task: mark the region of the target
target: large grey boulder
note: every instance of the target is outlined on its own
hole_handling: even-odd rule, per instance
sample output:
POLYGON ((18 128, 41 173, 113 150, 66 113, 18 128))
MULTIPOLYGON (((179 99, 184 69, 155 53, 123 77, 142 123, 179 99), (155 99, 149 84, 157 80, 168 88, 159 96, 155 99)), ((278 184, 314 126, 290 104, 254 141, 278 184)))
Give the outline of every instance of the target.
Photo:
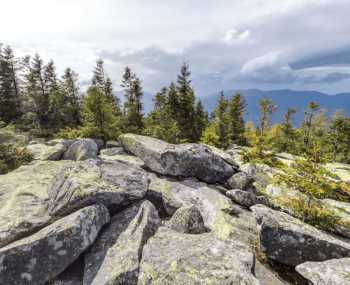
POLYGON ((295 266, 308 261, 322 261, 333 258, 350 257, 350 243, 336 238, 321 231, 285 213, 279 212, 262 205, 256 205, 251 208, 255 215, 259 226, 260 244, 262 250, 268 258, 283 264, 291 266, 295 266))
POLYGON ((128 134, 124 134, 119 137, 120 141, 125 149, 143 160, 147 166, 153 171, 160 174, 165 175, 185 177, 195 177, 208 183, 223 182, 233 175, 234 171, 233 167, 221 157, 210 150, 210 148, 206 146, 198 144, 189 144, 173 145, 157 139, 138 135, 128 134))
POLYGON ((256 222, 252 214, 233 204, 231 200, 220 192, 216 187, 190 179, 183 181, 177 181, 165 178, 159 178, 155 176, 150 176, 151 181, 149 187, 147 195, 153 202, 169 216, 173 215, 177 209, 194 205, 199 209, 203 218, 205 227, 211 231, 219 238, 224 240, 231 239, 237 239, 248 244, 253 244, 257 242, 256 222))
POLYGON ((350 285, 350 258, 344 258, 342 259, 335 259, 329 260, 322 262, 307 262, 297 266, 296 271, 300 273, 303 277, 307 279, 311 285, 350 285))
POLYGON ((239 189, 244 190, 250 187, 252 187, 253 179, 244 172, 238 172, 228 179, 227 184, 230 188, 231 189, 239 189))
POLYGON ((176 211, 174 215, 172 217, 169 223, 172 230, 182 233, 194 234, 198 234, 206 232, 206 229, 202 215, 200 211, 196 206, 192 205, 193 206, 186 207, 182 207, 176 211))
POLYGON ((253 276, 254 264, 254 255, 247 247, 237 242, 229 242, 218 239, 215 235, 211 234, 190 235, 176 232, 162 226, 154 236, 148 241, 143 250, 138 285, 155 284, 162 284, 166 285, 175 284, 185 284, 198 285, 202 284, 223 285, 239 284, 252 285, 257 285, 261 283, 253 276))
POLYGON ((64 144, 60 143, 58 143, 54 145, 48 145, 44 143, 40 143, 36 144, 32 144, 27 146, 26 149, 32 156, 34 160, 50 160, 55 161, 60 160, 63 156, 63 155, 67 148, 64 144))
POLYGON ((97 203, 101 203, 108 207, 111 211, 116 211, 130 204, 135 201, 141 200, 146 194, 148 183, 147 173, 141 168, 135 167, 123 162, 113 161, 88 160, 73 163, 64 167, 52 181, 48 190, 50 199, 49 212, 52 216, 64 215, 82 207, 97 203))
POLYGON ((125 210, 113 217, 110 224, 103 230, 101 234, 85 257, 85 262, 84 285, 91 285, 118 284, 122 285, 133 284, 137 284, 139 269, 139 264, 141 257, 143 247, 146 242, 155 232, 160 222, 157 211, 150 202, 146 201, 141 204, 135 205, 125 210))
POLYGON ((23 166, 5 175, 0 175, 0 247, 29 234, 47 224, 52 219, 47 211, 49 198, 47 190, 52 180, 59 172, 62 167, 68 163, 64 161, 36 161, 38 162, 23 166))
POLYGON ((66 160, 71 160, 75 161, 86 160, 92 158, 96 158, 99 150, 99 148, 96 142, 92 139, 79 139, 69 146, 68 150, 64 153, 64 157, 62 157, 66 160))
POLYGON ((232 190, 228 191, 225 193, 227 197, 231 198, 234 202, 244 207, 248 208, 254 205, 259 204, 264 204, 266 203, 265 198, 264 196, 257 196, 253 193, 248 191, 236 189, 237 190, 232 190))
POLYGON ((0 284, 14 284, 18 285, 37 284, 37 285, 44 284, 62 272, 83 252, 93 243, 103 225, 107 223, 110 219, 108 211, 102 204, 85 208, 51 224, 51 225, 28 237, 20 240, 0 249, 0 284))

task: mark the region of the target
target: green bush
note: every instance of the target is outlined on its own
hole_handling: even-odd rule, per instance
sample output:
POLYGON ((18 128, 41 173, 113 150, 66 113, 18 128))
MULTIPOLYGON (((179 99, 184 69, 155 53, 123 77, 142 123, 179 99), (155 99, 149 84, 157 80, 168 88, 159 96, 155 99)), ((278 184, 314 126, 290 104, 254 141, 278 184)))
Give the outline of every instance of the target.
POLYGON ((26 164, 32 161, 32 156, 25 148, 14 145, 10 145, 0 144, 0 174, 4 174, 17 168, 24 164, 26 164))

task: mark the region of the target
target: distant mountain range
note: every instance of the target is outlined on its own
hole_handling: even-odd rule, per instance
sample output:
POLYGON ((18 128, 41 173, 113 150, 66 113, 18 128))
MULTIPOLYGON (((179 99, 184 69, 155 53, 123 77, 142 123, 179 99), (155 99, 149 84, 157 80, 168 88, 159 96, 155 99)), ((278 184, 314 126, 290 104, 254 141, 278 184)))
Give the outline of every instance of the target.
MULTIPOLYGON (((333 95, 331 95, 315 91, 278 90, 266 91, 255 89, 245 89, 243 90, 225 90, 224 93, 227 98, 238 92, 244 96, 247 104, 247 111, 245 117, 247 121, 257 122, 259 117, 259 100, 265 97, 270 99, 277 106, 277 110, 272 117, 272 122, 277 122, 281 121, 286 110, 290 107, 298 110, 294 117, 294 122, 297 126, 302 121, 306 107, 310 101, 314 101, 318 103, 321 108, 325 109, 328 115, 332 114, 337 110, 342 110, 345 115, 350 115, 350 93, 344 93, 333 95)), ((209 113, 212 112, 216 105, 220 92, 218 92, 202 98, 201 99, 205 108, 209 113)), ((144 108, 146 114, 153 108, 152 94, 148 92, 144 92, 144 108)), ((118 92, 118 97, 123 99, 122 92, 118 92)))
MULTIPOLYGON (((250 121, 257 122, 259 115, 259 100, 265 97, 270 99, 278 107, 272 118, 273 123, 281 121, 286 110, 290 107, 298 110, 294 117, 295 118, 294 122, 297 126, 302 121, 306 107, 310 101, 314 101, 318 103, 321 108, 325 109, 328 115, 332 114, 337 110, 342 110, 345 115, 350 115, 350 93, 344 93, 335 95, 331 95, 315 91, 304 91, 282 90, 265 91, 254 89, 248 89, 244 90, 228 90, 224 91, 225 96, 229 97, 238 92, 244 96, 247 104, 247 110, 245 119, 250 121)), ((210 112, 214 109, 220 93, 216 93, 209 96, 202 98, 203 105, 210 112)))

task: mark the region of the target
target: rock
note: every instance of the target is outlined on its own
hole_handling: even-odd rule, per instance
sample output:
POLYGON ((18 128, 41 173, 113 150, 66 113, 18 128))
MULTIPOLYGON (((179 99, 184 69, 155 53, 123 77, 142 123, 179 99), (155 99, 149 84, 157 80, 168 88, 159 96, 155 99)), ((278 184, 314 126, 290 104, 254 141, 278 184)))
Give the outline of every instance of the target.
POLYGON ((110 148, 107 148, 100 151, 100 155, 107 156, 121 155, 125 154, 125 152, 123 148, 121 147, 114 147, 110 148))
POLYGON ((98 145, 98 150, 102 150, 100 149, 104 148, 105 144, 104 140, 100 139, 96 139, 96 138, 92 140, 96 143, 97 147, 98 145))
POLYGON ((340 178, 339 179, 347 183, 350 183, 350 166, 349 164, 335 163, 328 163, 323 166, 327 169, 327 170, 336 175, 340 178))
POLYGON ((47 211, 49 198, 47 189, 50 184, 52 179, 58 174, 61 168, 69 162, 61 161, 38 161, 29 165, 22 166, 16 170, 5 175, 0 175, 0 247, 1 247, 15 240, 23 237, 29 234, 47 224, 52 219, 47 211))
POLYGON ((103 205, 98 205, 85 208, 66 217, 52 224, 29 237, 20 240, 0 249, 0 284, 14 284, 18 285, 25 284, 44 284, 62 272, 87 248, 93 243, 101 227, 108 222, 110 218, 107 210, 103 205))
POLYGON ((252 186, 253 180, 253 179, 243 172, 240 172, 233 175, 233 176, 228 179, 227 183, 231 190, 232 189, 239 189, 244 190, 252 186))
POLYGON ((45 144, 49 146, 54 146, 58 144, 62 144, 67 148, 71 146, 76 140, 72 139, 52 139, 54 140, 47 141, 45 144))
POLYGON ((230 198, 236 203, 247 208, 257 204, 265 204, 263 196, 257 196, 253 193, 247 191, 241 190, 231 190, 226 192, 226 196, 230 198))
POLYGON ((110 224, 104 229, 99 237, 85 257, 85 262, 84 285, 123 284, 137 284, 139 269, 139 265, 143 246, 147 241, 155 232, 160 222, 157 211, 150 202, 146 201, 141 204, 135 205, 125 210, 113 217, 110 224))
POLYGON ((231 165, 236 169, 240 168, 239 167, 237 163, 233 157, 229 154, 223 150, 220 149, 210 145, 207 145, 205 144, 214 154, 219 156, 224 160, 231 165))
POLYGON ((101 154, 100 156, 99 154, 99 158, 104 161, 114 161, 126 163, 132 166, 133 166, 141 168, 145 168, 145 165, 143 161, 139 158, 135 156, 127 155, 123 154, 113 155, 114 156, 105 155, 101 154))
POLYGON ((277 170, 274 169, 267 165, 262 164, 258 164, 246 163, 248 164, 243 164, 240 169, 245 172, 248 176, 252 178, 254 181, 253 185, 254 185, 258 192, 263 192, 267 186, 267 185, 271 184, 273 177, 277 170))
POLYGON ((189 207, 182 207, 178 209, 172 217, 170 221, 170 228, 175 231, 182 233, 195 234, 200 234, 206 232, 206 230, 201 212, 199 210, 196 206, 193 205, 189 207))
POLYGON ((67 160, 71 160, 75 161, 86 160, 92 158, 96 158, 98 153, 99 148, 95 141, 91 139, 79 139, 72 144, 65 153, 64 155, 64 159, 67 160))
POLYGON ((111 140, 110 140, 106 142, 106 148, 108 148, 121 147, 121 146, 120 142, 111 140))
POLYGON ((307 262, 297 266, 296 271, 300 273, 303 277, 309 280, 310 284, 317 285, 350 285, 350 258, 345 258, 341 259, 335 259, 329 260, 322 262, 307 262))
POLYGON ((84 254, 81 255, 81 256, 70 265, 60 274, 46 284, 44 285, 83 285, 84 265, 84 254))
POLYGON ((148 183, 148 177, 146 172, 142 169, 130 165, 126 163, 114 161, 107 162, 103 162, 96 160, 88 160, 70 164, 63 168, 57 176, 52 181, 48 190, 50 199, 50 205, 49 209, 50 215, 56 216, 58 215, 62 216, 75 210, 92 204, 101 203, 108 207, 112 211, 116 211, 130 204, 135 201, 141 200, 146 194, 148 183))
POLYGON ((286 285, 291 284, 283 281, 279 278, 277 273, 273 272, 273 271, 268 265, 264 264, 263 264, 258 260, 256 258, 255 263, 255 274, 256 278, 260 281, 261 285, 286 285))
POLYGON ((262 205, 256 205, 251 208, 255 215, 259 226, 260 242, 262 250, 268 258, 283 264, 291 266, 295 266, 308 261, 322 261, 333 258, 340 258, 350 256, 350 243, 347 241, 340 240, 296 219, 285 213, 273 210, 262 205))
POLYGON ((251 213, 240 208, 234 205, 231 200, 220 192, 216 187, 207 185, 207 184, 189 179, 181 182, 165 178, 159 178, 155 176, 149 176, 151 180, 147 194, 149 199, 169 216, 172 216, 176 210, 184 206, 187 207, 194 205, 198 208, 202 215, 205 227, 212 232, 219 238, 224 240, 231 239, 238 239, 247 244, 253 244, 257 242, 256 224, 255 220, 251 213))
POLYGON ((191 144, 173 145, 160 140, 148 137, 130 134, 124 134, 119 138, 125 150, 135 155, 143 160, 147 166, 153 171, 160 174, 165 175, 185 177, 195 177, 203 181, 210 183, 223 182, 233 175, 234 171, 233 167, 224 160, 218 155, 214 153, 206 146, 198 144, 191 144))
POLYGON ((37 144, 27 145, 26 150, 32 155, 34 160, 48 160, 55 161, 60 160, 63 156, 63 155, 67 148, 62 144, 60 142, 59 144, 53 145, 52 146, 44 144, 37 144))
POLYGON ((137 285, 156 284, 192 284, 196 285, 205 284, 222 285, 237 284, 256 285, 260 284, 253 274, 254 266, 254 255, 249 249, 237 242, 226 242, 219 239, 212 234, 189 235, 176 232, 162 226, 158 231, 148 242, 143 249, 139 280, 137 285))

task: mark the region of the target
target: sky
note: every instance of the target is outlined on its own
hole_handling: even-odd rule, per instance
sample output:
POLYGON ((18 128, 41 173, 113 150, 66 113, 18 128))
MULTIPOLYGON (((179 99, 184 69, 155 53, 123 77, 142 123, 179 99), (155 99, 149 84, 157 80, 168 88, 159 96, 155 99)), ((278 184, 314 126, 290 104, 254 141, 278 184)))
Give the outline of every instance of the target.
POLYGON ((126 65, 130 66, 143 81, 144 90, 154 93, 175 79, 182 62, 188 62, 192 71, 193 87, 201 97, 221 90, 255 88, 268 90, 278 89, 315 90, 332 94, 350 91, 350 0, 203 0, 55 0, 0 0, 0 42, 11 45, 18 55, 39 53, 45 60, 53 59, 60 74, 66 67, 70 67, 80 74, 81 83, 87 83, 91 78, 91 72, 97 59, 102 58, 105 62, 107 71, 118 90, 123 70, 126 65))

